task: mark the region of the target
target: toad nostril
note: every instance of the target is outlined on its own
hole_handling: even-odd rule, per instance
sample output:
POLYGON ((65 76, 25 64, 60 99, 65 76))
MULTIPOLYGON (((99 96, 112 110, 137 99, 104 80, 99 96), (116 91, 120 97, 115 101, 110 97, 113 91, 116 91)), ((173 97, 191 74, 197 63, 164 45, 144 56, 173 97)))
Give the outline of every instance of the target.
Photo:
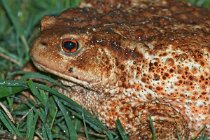
POLYGON ((44 41, 43 41, 39 43, 43 46, 47 46, 47 43, 44 41))
POLYGON ((73 72, 73 68, 72 67, 67 70, 71 73, 73 72))

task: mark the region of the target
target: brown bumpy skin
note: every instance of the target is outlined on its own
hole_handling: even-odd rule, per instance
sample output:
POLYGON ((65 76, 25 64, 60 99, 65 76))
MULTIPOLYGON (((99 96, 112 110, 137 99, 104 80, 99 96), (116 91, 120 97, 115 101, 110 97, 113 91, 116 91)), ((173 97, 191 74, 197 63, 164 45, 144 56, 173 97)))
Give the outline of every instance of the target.
POLYGON ((56 75, 62 79, 63 85, 70 86, 69 91, 61 91, 66 95, 75 101, 95 115, 111 129, 115 128, 115 120, 119 119, 129 135, 130 139, 152 139, 151 126, 148 120, 150 114, 156 131, 157 139, 177 139, 178 135, 182 139, 189 139, 197 136, 202 128, 206 126, 205 132, 208 138, 210 138, 210 11, 204 9, 193 7, 188 4, 171 0, 159 0, 155 1, 137 0, 130 0, 126 1, 122 0, 97 0, 95 1, 85 0, 90 3, 83 4, 83 8, 78 8, 66 10, 59 17, 44 17, 41 23, 41 33, 34 43, 31 52, 31 57, 34 63, 39 69, 56 75), (77 45, 76 49, 69 51, 63 45, 66 40, 71 41, 77 45))

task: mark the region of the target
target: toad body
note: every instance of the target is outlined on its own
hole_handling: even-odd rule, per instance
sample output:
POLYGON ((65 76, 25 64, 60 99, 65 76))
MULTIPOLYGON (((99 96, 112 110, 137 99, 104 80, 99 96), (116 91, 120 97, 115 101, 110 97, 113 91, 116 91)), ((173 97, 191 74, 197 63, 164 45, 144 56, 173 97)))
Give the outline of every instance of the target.
POLYGON ((150 115, 153 121, 156 132, 157 139, 177 139, 178 135, 182 139, 188 139, 197 136, 203 127, 206 126, 205 133, 210 138, 210 11, 196 8, 180 2, 175 2, 170 0, 156 3, 150 2, 143 2, 140 0, 126 7, 114 6, 109 10, 103 11, 103 9, 81 8, 70 9, 64 12, 59 17, 47 16, 42 19, 41 26, 41 33, 34 43, 31 52, 31 58, 38 69, 51 73, 61 78, 64 85, 71 87, 72 89, 63 93, 98 117, 104 123, 111 129, 115 127, 115 122, 118 118, 129 135, 130 139, 151 139, 152 135, 148 117, 150 115))

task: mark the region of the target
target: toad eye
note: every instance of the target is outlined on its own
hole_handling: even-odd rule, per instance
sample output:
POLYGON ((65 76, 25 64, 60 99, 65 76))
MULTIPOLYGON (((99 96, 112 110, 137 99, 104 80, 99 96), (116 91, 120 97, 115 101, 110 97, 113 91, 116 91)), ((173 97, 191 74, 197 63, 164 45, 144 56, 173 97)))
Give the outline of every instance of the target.
POLYGON ((79 49, 79 45, 78 41, 73 39, 68 39, 70 40, 63 40, 62 44, 62 48, 64 52, 69 53, 74 53, 79 49))

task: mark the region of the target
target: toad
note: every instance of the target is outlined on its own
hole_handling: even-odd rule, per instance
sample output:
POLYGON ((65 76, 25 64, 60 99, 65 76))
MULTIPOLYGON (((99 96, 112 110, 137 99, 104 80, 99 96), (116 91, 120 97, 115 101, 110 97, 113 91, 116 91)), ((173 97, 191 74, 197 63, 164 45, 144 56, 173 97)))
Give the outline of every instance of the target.
POLYGON ((111 129, 115 129, 115 122, 118 118, 129 135, 129 139, 151 139, 152 135, 151 130, 151 126, 148 118, 151 116, 156 132, 157 139, 189 139, 197 136, 204 126, 207 137, 210 137, 210 11, 193 7, 188 4, 171 0, 164 0, 155 2, 139 0, 134 0, 123 8, 123 2, 120 6, 114 5, 105 10, 88 7, 70 9, 65 11, 60 15, 56 17, 52 16, 45 16, 41 22, 41 33, 34 43, 30 54, 33 62, 38 69, 58 76, 64 85, 71 87, 71 90, 62 92, 67 96, 75 101, 96 116, 111 129))

